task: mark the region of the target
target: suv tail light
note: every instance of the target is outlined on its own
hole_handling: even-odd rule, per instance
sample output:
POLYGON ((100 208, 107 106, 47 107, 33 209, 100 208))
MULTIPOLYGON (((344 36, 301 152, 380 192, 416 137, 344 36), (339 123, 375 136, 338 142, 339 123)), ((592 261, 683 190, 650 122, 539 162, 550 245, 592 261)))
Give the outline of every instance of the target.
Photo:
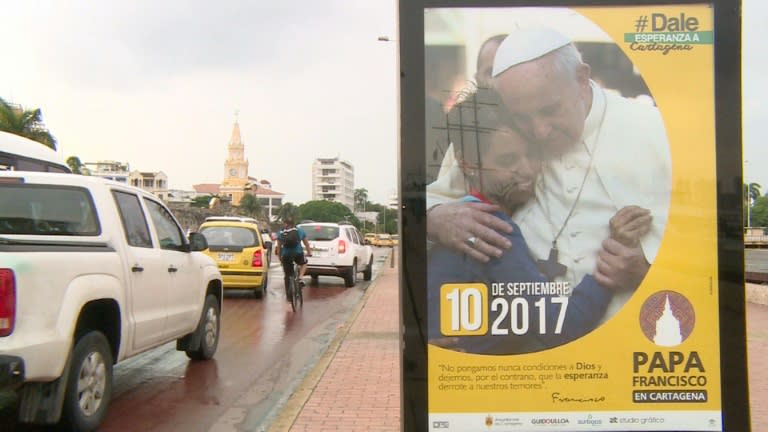
POLYGON ((252 264, 251 262, 252 267, 260 267, 263 265, 262 262, 262 250, 256 250, 253 255, 252 260, 252 264))
POLYGON ((12 270, 8 269, 0 269, 0 337, 8 336, 13 332, 15 324, 16 308, 16 290, 14 274, 12 270))
POLYGON ((340 239, 338 243, 338 253, 340 254, 344 254, 346 251, 346 243, 345 241, 340 239))

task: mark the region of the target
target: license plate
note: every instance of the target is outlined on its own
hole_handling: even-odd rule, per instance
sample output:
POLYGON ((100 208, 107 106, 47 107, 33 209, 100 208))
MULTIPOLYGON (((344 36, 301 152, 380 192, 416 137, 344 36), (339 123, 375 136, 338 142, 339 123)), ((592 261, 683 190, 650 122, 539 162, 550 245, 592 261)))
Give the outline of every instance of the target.
POLYGON ((312 252, 313 256, 319 257, 323 257, 327 256, 327 251, 324 250, 320 251, 322 250, 313 249, 312 252))
POLYGON ((220 253, 218 254, 218 258, 221 262, 222 261, 230 262, 234 260, 234 257, 232 253, 220 253))

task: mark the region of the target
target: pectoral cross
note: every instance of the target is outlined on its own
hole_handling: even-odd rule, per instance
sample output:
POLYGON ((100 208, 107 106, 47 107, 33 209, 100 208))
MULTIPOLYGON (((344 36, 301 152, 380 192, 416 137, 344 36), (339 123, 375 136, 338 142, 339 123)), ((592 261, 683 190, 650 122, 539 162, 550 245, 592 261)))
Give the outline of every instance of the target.
POLYGON ((566 266, 558 262, 558 250, 553 242, 553 245, 551 249, 547 260, 537 260, 537 262, 539 269, 547 278, 550 282, 554 281, 557 276, 564 276, 567 270, 566 266))

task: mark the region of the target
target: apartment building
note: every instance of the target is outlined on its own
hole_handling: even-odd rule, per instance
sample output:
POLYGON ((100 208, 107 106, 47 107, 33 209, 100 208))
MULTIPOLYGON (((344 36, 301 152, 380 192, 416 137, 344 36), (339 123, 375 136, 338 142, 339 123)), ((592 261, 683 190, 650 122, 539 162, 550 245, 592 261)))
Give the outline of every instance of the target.
POLYGON ((312 171, 312 200, 324 200, 340 202, 351 209, 354 209, 354 169, 351 163, 342 160, 338 157, 333 158, 318 158, 313 162, 312 171))

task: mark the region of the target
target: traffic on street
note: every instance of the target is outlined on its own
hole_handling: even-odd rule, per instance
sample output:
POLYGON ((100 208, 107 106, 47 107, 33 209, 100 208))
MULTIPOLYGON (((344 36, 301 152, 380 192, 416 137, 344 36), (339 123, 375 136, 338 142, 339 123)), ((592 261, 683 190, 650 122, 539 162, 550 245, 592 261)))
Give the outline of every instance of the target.
MULTIPOLYGON (((217 352, 212 360, 204 362, 192 361, 176 349, 175 343, 169 343, 115 365, 113 394, 107 415, 98 431, 152 431, 207 430, 216 423, 241 422, 248 416, 249 423, 267 425, 339 329, 343 326, 371 282, 359 279, 354 287, 347 288, 341 278, 321 275, 316 282, 307 277, 303 307, 294 313, 285 298, 282 269, 277 259, 270 262, 268 289, 262 298, 256 298, 251 290, 226 290, 222 309, 221 334, 217 352)), ((52 431, 54 428, 16 424, 16 400, 11 395, 0 395, 0 431, 52 431)), ((374 279, 384 265, 388 265, 389 248, 374 248, 374 279)))

